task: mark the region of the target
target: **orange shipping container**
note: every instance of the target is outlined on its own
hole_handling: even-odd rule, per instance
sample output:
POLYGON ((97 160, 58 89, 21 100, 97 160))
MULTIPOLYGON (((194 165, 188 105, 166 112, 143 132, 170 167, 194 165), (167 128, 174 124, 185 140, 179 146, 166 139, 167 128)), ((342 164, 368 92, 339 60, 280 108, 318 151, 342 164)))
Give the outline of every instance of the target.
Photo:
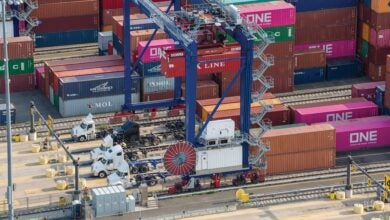
MULTIPOLYGON (((8 52, 8 57, 9 59, 13 59, 28 58, 33 57, 34 47, 33 41, 31 37, 23 36, 21 37, 15 37, 7 38, 8 52)), ((0 58, 3 59, 3 40, 4 39, 0 38, 0 58)))
POLYGON ((370 34, 370 27, 367 23, 363 22, 359 24, 362 26, 360 28, 361 32, 360 34, 362 39, 368 42, 369 42, 370 34))
POLYGON ((386 66, 384 65, 377 65, 370 62, 369 65, 369 70, 368 75, 371 80, 376 81, 384 81, 385 79, 385 72, 386 66))
POLYGON ((371 0, 371 9, 378 13, 390 13, 390 7, 389 0, 371 0))
MULTIPOLYGON (((292 153, 303 152, 318 151, 326 149, 336 149, 336 138, 335 129, 331 125, 327 124, 316 124, 318 125, 305 126, 289 128, 281 129, 277 129, 268 131, 263 137, 263 141, 264 141, 270 144, 270 151, 266 154, 271 155, 289 154, 292 153)), ((256 130, 251 130, 251 132, 256 132, 256 130)))
POLYGON ((281 174, 286 174, 288 173, 299 172, 317 170, 332 168, 336 165, 336 152, 335 148, 330 149, 326 149, 315 151, 310 151, 277 155, 267 156, 268 164, 266 171, 268 175, 281 174))
POLYGON ((294 68, 295 70, 311 68, 318 67, 325 67, 326 65, 326 54, 324 50, 322 49, 310 49, 308 50, 300 51, 295 53, 294 56, 294 68))
POLYGON ((99 13, 99 4, 97 0, 85 0, 81 1, 63 2, 57 3, 59 2, 47 4, 39 4, 39 9, 32 11, 31 16, 34 17, 41 18, 39 19, 48 18, 66 17, 73 16, 93 15, 99 13))

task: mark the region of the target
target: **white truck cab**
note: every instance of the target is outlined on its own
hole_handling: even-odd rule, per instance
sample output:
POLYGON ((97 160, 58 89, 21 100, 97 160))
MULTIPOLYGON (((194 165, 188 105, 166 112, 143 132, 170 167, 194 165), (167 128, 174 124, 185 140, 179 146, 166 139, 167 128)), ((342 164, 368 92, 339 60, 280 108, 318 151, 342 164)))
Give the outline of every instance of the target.
POLYGON ((94 149, 90 151, 90 159, 94 161, 96 161, 102 158, 106 152, 110 151, 112 152, 113 143, 113 139, 112 139, 111 135, 107 135, 103 140, 103 142, 100 147, 94 149))
POLYGON ((83 117, 81 124, 77 125, 76 126, 72 128, 71 134, 73 139, 77 141, 83 142, 84 141, 96 139, 96 132, 95 123, 93 119, 93 116, 90 112, 84 119, 83 117))
POLYGON ((103 178, 107 176, 113 172, 113 171, 117 170, 121 163, 127 163, 124 159, 124 153, 122 147, 119 145, 115 145, 105 152, 100 159, 92 163, 91 167, 91 171, 93 175, 93 176, 97 176, 101 178, 103 178))
POLYGON ((120 185, 124 187, 125 188, 129 188, 133 187, 137 185, 137 183, 134 178, 130 178, 129 165, 125 162, 120 165, 117 170, 108 176, 107 179, 108 185, 120 185))

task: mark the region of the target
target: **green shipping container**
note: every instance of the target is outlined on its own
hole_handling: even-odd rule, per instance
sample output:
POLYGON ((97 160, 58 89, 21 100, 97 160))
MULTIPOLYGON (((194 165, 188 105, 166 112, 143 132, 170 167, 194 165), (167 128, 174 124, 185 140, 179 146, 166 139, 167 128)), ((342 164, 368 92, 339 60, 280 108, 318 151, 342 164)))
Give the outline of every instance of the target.
POLYGON ((269 36, 273 36, 275 41, 275 43, 289 41, 294 41, 295 37, 295 27, 293 26, 281 26, 283 27, 279 27, 265 28, 264 30, 269 36))
POLYGON ((362 39, 362 44, 361 55, 364 57, 368 57, 369 47, 369 43, 367 41, 363 40, 362 39))
MULTIPOLYGON (((33 58, 25 58, 23 59, 19 59, 9 60, 8 64, 9 70, 9 74, 11 75, 24 74, 29 73, 33 73, 34 71, 34 63, 33 58)), ((2 60, 0 60, 0 76, 4 76, 4 61, 2 60)))
POLYGON ((221 0, 222 3, 227 4, 240 5, 245 4, 249 4, 258 3, 265 2, 274 1, 272 0, 221 0))
POLYGON ((222 31, 217 29, 216 33, 217 35, 217 39, 221 38, 225 39, 223 41, 223 43, 233 43, 237 42, 232 36, 222 31))

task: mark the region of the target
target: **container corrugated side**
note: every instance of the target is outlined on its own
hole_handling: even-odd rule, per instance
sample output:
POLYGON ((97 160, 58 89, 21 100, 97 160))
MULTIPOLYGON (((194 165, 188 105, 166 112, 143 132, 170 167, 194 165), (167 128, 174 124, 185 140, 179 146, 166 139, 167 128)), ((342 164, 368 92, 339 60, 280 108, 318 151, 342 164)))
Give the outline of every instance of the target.
POLYGON ((390 47, 390 29, 380 30, 376 30, 372 28, 371 28, 370 32, 370 36, 369 43, 377 47, 390 47))
POLYGON ((377 30, 390 29, 390 21, 389 23, 390 17, 390 13, 378 13, 373 10, 371 12, 370 21, 370 25, 377 30))
POLYGON ((390 55, 390 47, 388 48, 385 47, 385 48, 376 47, 372 45, 369 45, 368 54, 369 52, 368 57, 370 62, 377 65, 385 65, 386 63, 386 58, 389 53, 390 55))
POLYGON ((337 151, 347 151, 365 148, 384 147, 390 145, 390 116, 379 116, 377 117, 373 117, 350 120, 345 121, 331 122, 329 124, 336 128, 337 151))
MULTIPOLYGON (((198 81, 196 87, 196 100, 200 100, 218 98, 219 96, 219 85, 213 81, 211 80, 208 80, 204 81, 198 81)), ((185 88, 185 84, 183 83, 181 87, 182 91, 182 97, 186 98, 185 97, 185 92, 186 92, 185 88)))
POLYGON ((300 69, 305 69, 319 67, 325 67, 326 65, 326 54, 324 50, 320 49, 310 49, 308 50, 298 51, 294 53, 294 68, 295 70, 300 69))
POLYGON ((326 51, 327 57, 328 58, 336 58, 347 57, 351 57, 355 56, 356 46, 356 40, 352 39, 350 40, 345 40, 328 42, 316 43, 305 44, 295 45, 295 49, 298 50, 302 50, 316 48, 321 48, 326 51))
MULTIPOLYGON (((0 125, 6 125, 7 121, 6 110, 6 104, 0 104, 0 125)), ((10 103, 11 120, 11 123, 15 123, 16 119, 16 109, 12 103, 10 103)))
POLYGON ((45 4, 39 4, 39 9, 32 11, 31 16, 41 18, 39 19, 46 18, 64 17, 71 16, 79 16, 84 15, 99 14, 99 5, 98 1, 94 0, 84 0, 82 1, 60 2, 51 3, 45 4))
MULTIPOLYGON (((215 80, 219 85, 219 96, 221 97, 228 87, 230 83, 233 79, 237 73, 235 72, 229 71, 225 71, 227 72, 219 73, 215 74, 215 80)), ((240 76, 238 76, 236 80, 226 96, 227 97, 236 96, 240 95, 240 76)))
POLYGON ((349 78, 359 77, 363 75, 363 66, 360 60, 356 59, 357 58, 353 58, 351 59, 341 59, 328 61, 326 79, 329 80, 335 80, 349 78))
POLYGON ((370 101, 374 101, 375 99, 375 95, 376 87, 379 85, 383 85, 386 83, 383 81, 379 81, 381 82, 371 82, 367 83, 353 84, 352 87, 352 96, 353 98, 358 97, 363 97, 370 101))
POLYGON ((146 77, 142 79, 142 89, 143 93, 147 93, 158 92, 162 91, 173 90, 174 88, 175 83, 175 79, 173 78, 168 78, 164 76, 154 76, 152 77, 146 77))
POLYGON ((36 34, 36 47, 44 47, 53 46, 64 45, 75 44, 92 43, 97 42, 97 38, 98 32, 97 28, 95 29, 91 29, 77 30, 61 32, 39 33, 36 34))
POLYGON ((159 61, 156 61, 152 62, 140 62, 138 66, 138 69, 139 73, 142 77, 146 77, 157 76, 162 75, 161 70, 161 62, 159 61))
POLYGON ((389 73, 390 73, 390 54, 386 56, 386 72, 389 73))
POLYGON ((343 8, 333 8, 315 11, 309 11, 297 13, 296 23, 295 25, 297 29, 306 28, 316 27, 321 26, 326 26, 330 24, 334 25, 338 25, 355 24, 357 19, 357 11, 356 7, 345 7, 343 8))
POLYGON ((354 7, 358 5, 358 0, 318 0, 314 1, 310 0, 298 0, 300 1, 292 0, 287 0, 287 2, 291 2, 295 7, 297 12, 312 11, 326 9, 339 8, 350 7, 354 7))
POLYGON ((298 85, 310 83, 321 82, 325 80, 325 78, 326 68, 322 67, 317 67, 319 68, 312 68, 296 70, 294 72, 294 85, 298 85))
MULTIPOLYGON (((293 26, 279 26, 281 27, 277 27, 265 28, 264 30, 267 34, 267 35, 272 37, 274 39, 275 43, 290 41, 294 41, 295 37, 295 27, 293 26)), ((255 44, 257 43, 255 42, 254 42, 255 44)))
MULTIPOLYGON (((10 91, 11 93, 16 92, 21 92, 34 90, 35 86, 34 73, 29 73, 31 74, 25 74, 11 75, 10 78, 11 83, 10 84, 10 91)), ((4 81, 4 77, 0 77, 0 85, 4 85, 5 79, 4 81)), ((0 93, 4 93, 5 92, 5 88, 4 86, 0 86, 0 93)))
POLYGON ((310 124, 323 122, 344 120, 357 118, 377 116, 378 114, 378 107, 374 103, 369 101, 363 102, 357 102, 325 106, 308 108, 296 109, 294 111, 294 123, 303 123, 310 124))
MULTIPOLYGON (((15 59, 9 60, 8 64, 9 70, 9 74, 12 75, 24 74, 33 73, 34 71, 34 62, 32 56, 31 58, 15 59)), ((0 76, 4 76, 4 69, 0 69, 0 76)), ((0 66, 4 66, 4 60, 0 60, 0 66)))
MULTIPOLYGON (((141 58, 142 63, 143 62, 147 62, 160 61, 160 57, 162 49, 163 50, 170 49, 174 48, 175 42, 174 44, 174 40, 170 39, 161 39, 159 40, 152 40, 149 45, 146 49, 145 52, 141 58)), ((148 42, 149 41, 140 41, 138 44, 138 56, 143 51, 146 46, 148 42)))
POLYGON ((372 10, 373 10, 379 13, 390 13, 390 6, 388 0, 371 0, 371 6, 372 10))
MULTIPOLYGON (((124 95, 118 95, 114 96, 98 97, 82 99, 77 99, 65 101, 60 98, 59 101, 59 111, 61 116, 65 117, 85 115, 89 113, 96 114, 98 113, 117 112, 121 111, 121 107, 124 101, 124 95)), ((139 102, 139 93, 135 94, 132 94, 132 102, 139 102)))
POLYGON ((91 29, 98 29, 99 25, 99 18, 98 14, 95 14, 91 15, 69 16, 64 17, 48 18, 41 18, 40 20, 42 23, 36 27, 33 28, 34 33, 60 32, 71 31, 69 30, 91 29))
MULTIPOLYGON (((32 38, 23 36, 24 37, 15 37, 7 38, 8 48, 8 57, 9 59, 13 59, 28 58, 33 57, 34 48, 34 44, 32 38)), ((3 48, 3 41, 1 37, 0 39, 0 58, 3 59, 3 53, 4 55, 3 48)))
POLYGON ((371 80, 376 81, 380 81, 385 80, 385 75, 386 75, 385 71, 386 67, 385 65, 376 65, 370 62, 369 65, 369 69, 368 76, 371 80))
POLYGON ((331 24, 328 26, 313 27, 309 28, 296 29, 295 40, 295 44, 299 44, 318 43, 326 41, 331 41, 346 40, 355 39, 357 32, 356 22, 355 24, 341 25, 335 25, 331 24))

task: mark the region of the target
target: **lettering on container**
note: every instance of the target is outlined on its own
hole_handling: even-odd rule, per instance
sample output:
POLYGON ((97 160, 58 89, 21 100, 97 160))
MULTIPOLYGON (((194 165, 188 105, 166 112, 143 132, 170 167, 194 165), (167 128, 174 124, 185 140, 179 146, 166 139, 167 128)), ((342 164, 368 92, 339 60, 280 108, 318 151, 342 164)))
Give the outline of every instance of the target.
POLYGON ((204 69, 220 68, 222 68, 226 66, 225 64, 227 63, 224 62, 216 62, 212 63, 198 63, 197 67, 198 67, 199 70, 204 69))
POLYGON ((343 112, 341 113, 335 113, 327 114, 326 117, 326 121, 336 121, 347 120, 352 118, 352 112, 343 112))
POLYGON ((173 47, 171 46, 164 46, 166 47, 156 48, 151 48, 150 51, 150 56, 153 57, 161 57, 163 53, 161 53, 165 50, 170 49, 173 47))
POLYGON ((104 108, 111 107, 113 106, 111 102, 112 101, 106 101, 104 102, 99 102, 87 105, 90 107, 88 108, 104 108))
POLYGON ((366 144, 377 143, 378 138, 378 134, 377 130, 371 130, 373 131, 357 132, 350 133, 350 137, 349 138, 350 144, 357 145, 366 144))
POLYGON ((246 18, 248 22, 253 23, 257 23, 255 24, 262 23, 271 23, 272 19, 272 13, 270 12, 264 12, 266 13, 255 14, 247 15, 246 18))
MULTIPOLYGON (((324 44, 323 46, 322 44, 322 48, 326 53, 328 55, 334 54, 333 53, 333 44, 324 44)), ((310 46, 309 49, 316 49, 321 48, 321 45, 313 45, 315 46, 310 46)))
POLYGON ((161 81, 157 81, 149 82, 147 83, 148 87, 166 87, 170 85, 170 82, 167 80, 159 80, 161 81))
POLYGON ((90 91, 94 93, 107 92, 111 91, 113 88, 113 86, 107 86, 109 82, 104 82, 106 83, 103 83, 95 87, 90 89, 90 91))
POLYGON ((161 65, 162 64, 158 65, 149 69, 148 68, 148 72, 153 72, 154 73, 161 72, 161 65))

